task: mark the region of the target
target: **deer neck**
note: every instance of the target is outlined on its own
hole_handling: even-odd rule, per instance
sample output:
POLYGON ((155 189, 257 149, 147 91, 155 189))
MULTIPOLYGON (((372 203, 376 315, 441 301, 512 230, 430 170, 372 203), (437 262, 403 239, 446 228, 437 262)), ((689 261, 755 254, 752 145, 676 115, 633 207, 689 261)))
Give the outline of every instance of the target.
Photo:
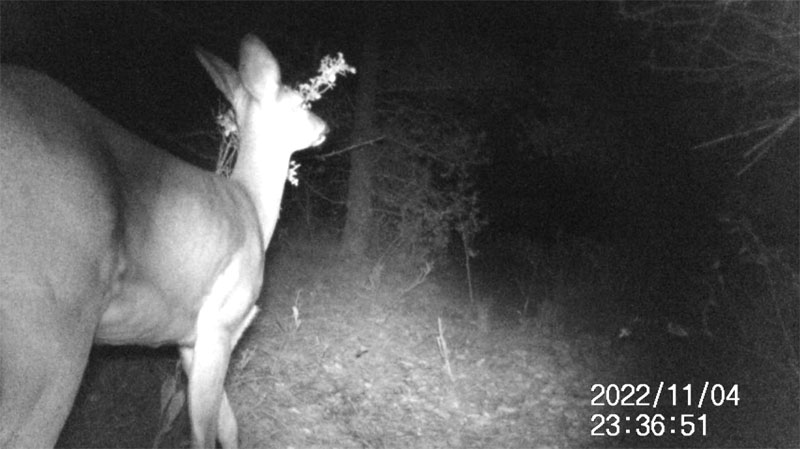
POLYGON ((267 138, 244 135, 240 141, 240 147, 236 165, 230 178, 244 187, 255 207, 263 240, 262 241, 263 250, 266 250, 275 228, 279 216, 281 202, 286 180, 288 167, 291 153, 270 145, 267 138))

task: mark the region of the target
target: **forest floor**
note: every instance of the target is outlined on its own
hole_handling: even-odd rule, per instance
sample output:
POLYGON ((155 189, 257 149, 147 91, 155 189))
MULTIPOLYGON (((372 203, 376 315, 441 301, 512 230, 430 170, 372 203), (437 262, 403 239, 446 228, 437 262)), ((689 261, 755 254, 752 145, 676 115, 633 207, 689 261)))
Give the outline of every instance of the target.
MULTIPOLYGON (((501 301, 484 298, 471 304, 463 281, 435 273, 405 293, 414 284, 373 268, 347 269, 324 244, 284 245, 270 256, 261 312, 236 349, 228 375, 227 390, 238 420, 241 448, 507 448, 723 447, 727 448, 800 447, 798 379, 788 371, 748 353, 706 339, 661 337, 618 339, 616 326, 602 323, 604 314, 585 301, 580 312, 523 320, 501 301), (652 407, 659 385, 663 385, 657 407, 652 407), (705 387, 704 404, 696 406, 705 387), (651 425, 640 425, 646 417, 651 425)), ((159 416, 162 387, 176 378, 176 351, 124 347, 95 349, 75 406, 58 442, 59 447, 154 447, 159 431, 169 430, 158 439, 157 447, 190 447, 185 408, 169 428, 159 416)))

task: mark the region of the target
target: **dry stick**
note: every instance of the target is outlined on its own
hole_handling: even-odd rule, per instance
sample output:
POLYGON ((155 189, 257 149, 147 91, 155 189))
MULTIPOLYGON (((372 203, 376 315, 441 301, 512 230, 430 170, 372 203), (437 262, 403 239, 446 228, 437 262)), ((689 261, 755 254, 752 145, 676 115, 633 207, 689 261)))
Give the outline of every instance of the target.
POLYGON ((449 360, 449 352, 444 335, 442 321, 441 317, 438 317, 438 324, 439 334, 437 337, 437 343, 439 347, 440 353, 444 359, 445 365, 445 369, 449 376, 452 382, 455 382, 455 378, 454 378, 449 360))
POLYGON ((350 151, 355 150, 361 147, 368 146, 378 142, 384 139, 384 136, 380 136, 366 141, 356 143, 342 149, 325 154, 317 156, 319 160, 324 160, 333 156, 350 151))
POLYGON ((468 246, 466 233, 461 231, 462 241, 463 245, 465 254, 465 263, 467 275, 468 287, 470 302, 471 305, 474 304, 474 300, 472 283, 470 261, 470 252, 468 246))
POLYGON ((302 289, 298 289, 296 293, 296 297, 294 301, 294 305, 292 307, 292 313, 294 325, 294 331, 296 332, 300 326, 302 321, 299 317, 299 304, 300 296, 302 289))
POLYGON ((519 274, 517 274, 514 279, 518 289, 524 298, 525 298, 525 302, 522 310, 521 317, 527 317, 527 315, 532 294, 531 290, 526 283, 526 280, 519 274))
POLYGON ((164 437, 173 429, 175 421, 182 410, 185 402, 185 389, 179 386, 179 384, 182 374, 181 365, 181 361, 177 359, 174 373, 166 378, 162 384, 161 389, 159 429, 153 444, 153 449, 158 449, 162 445, 164 437))

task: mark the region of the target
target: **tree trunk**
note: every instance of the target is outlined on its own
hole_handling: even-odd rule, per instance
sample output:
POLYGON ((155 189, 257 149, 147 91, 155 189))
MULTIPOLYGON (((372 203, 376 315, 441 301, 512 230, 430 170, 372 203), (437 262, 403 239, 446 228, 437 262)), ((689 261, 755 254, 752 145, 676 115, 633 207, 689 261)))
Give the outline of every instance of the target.
MULTIPOLYGON (((347 214, 340 247, 342 254, 349 257, 359 258, 364 256, 368 246, 372 213, 371 206, 371 179, 373 168, 373 153, 375 149, 373 145, 367 145, 350 152, 350 169, 347 200, 347 214)), ((357 68, 359 81, 356 97, 354 129, 351 138, 353 145, 376 137, 377 133, 374 127, 375 101, 377 90, 378 48, 377 35, 379 19, 375 15, 367 19, 361 63, 357 68)))

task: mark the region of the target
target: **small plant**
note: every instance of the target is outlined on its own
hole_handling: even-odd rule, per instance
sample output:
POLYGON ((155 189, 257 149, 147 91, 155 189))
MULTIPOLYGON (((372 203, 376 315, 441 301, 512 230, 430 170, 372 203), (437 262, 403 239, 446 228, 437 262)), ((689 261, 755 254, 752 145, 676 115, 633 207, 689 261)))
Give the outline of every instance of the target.
POLYGON ((425 267, 421 268, 416 278, 411 284, 406 287, 402 289, 399 295, 401 297, 408 293, 423 283, 424 283, 428 276, 431 272, 433 268, 433 264, 430 262, 425 262, 425 267))
POLYGON ((781 364, 787 364, 800 376, 800 281, 800 275, 795 267, 791 265, 789 257, 783 250, 769 246, 756 234, 750 221, 745 218, 736 219, 722 218, 721 222, 729 227, 729 233, 739 239, 739 250, 734 264, 730 267, 727 276, 719 276, 719 286, 727 297, 727 305, 738 318, 740 331, 749 343, 750 348, 753 352, 769 358, 781 364))
POLYGON ((563 334, 566 318, 566 311, 563 304, 553 300, 548 299, 540 303, 537 314, 533 321, 533 326, 537 331, 546 336, 557 336, 563 334))
MULTIPOLYGON (((326 56, 322 59, 318 71, 318 75, 312 78, 306 83, 299 84, 296 89, 303 98, 303 105, 304 109, 310 109, 312 103, 322 98, 322 94, 334 87, 337 77, 356 73, 356 69, 346 63, 341 52, 336 57, 326 56)), ((221 107, 215 119, 219 130, 220 140, 215 172, 220 175, 227 177, 232 173, 234 160, 239 146, 238 131, 236 124, 236 118, 232 108, 228 106, 221 107)), ((300 165, 292 161, 286 178, 294 187, 298 186, 297 171, 300 165)))
POLYGON ((491 307, 494 302, 494 299, 490 297, 486 297, 481 300, 476 301, 473 305, 475 312, 478 328, 481 334, 488 334, 491 329, 491 307))
POLYGON ((341 52, 339 52, 336 57, 326 56, 322 58, 318 71, 319 75, 309 80, 309 82, 301 84, 297 87, 297 91, 300 92, 304 99, 307 108, 309 108, 311 103, 320 99, 323 93, 335 87, 336 78, 340 75, 355 74, 357 69, 347 64, 341 52))
MULTIPOLYGON (((484 224, 478 210, 478 194, 472 178, 474 167, 484 162, 484 136, 472 128, 462 117, 453 114, 450 104, 443 100, 425 101, 423 109, 416 105, 416 97, 391 99, 392 103, 378 118, 378 126, 384 136, 372 162, 372 199, 373 223, 370 230, 370 250, 395 271, 407 274, 428 262, 442 265, 449 262, 448 251, 453 237, 460 237, 469 277, 468 284, 472 288, 470 260, 476 256, 473 240, 484 224)), ((474 301, 474 291, 470 296, 474 301)))

